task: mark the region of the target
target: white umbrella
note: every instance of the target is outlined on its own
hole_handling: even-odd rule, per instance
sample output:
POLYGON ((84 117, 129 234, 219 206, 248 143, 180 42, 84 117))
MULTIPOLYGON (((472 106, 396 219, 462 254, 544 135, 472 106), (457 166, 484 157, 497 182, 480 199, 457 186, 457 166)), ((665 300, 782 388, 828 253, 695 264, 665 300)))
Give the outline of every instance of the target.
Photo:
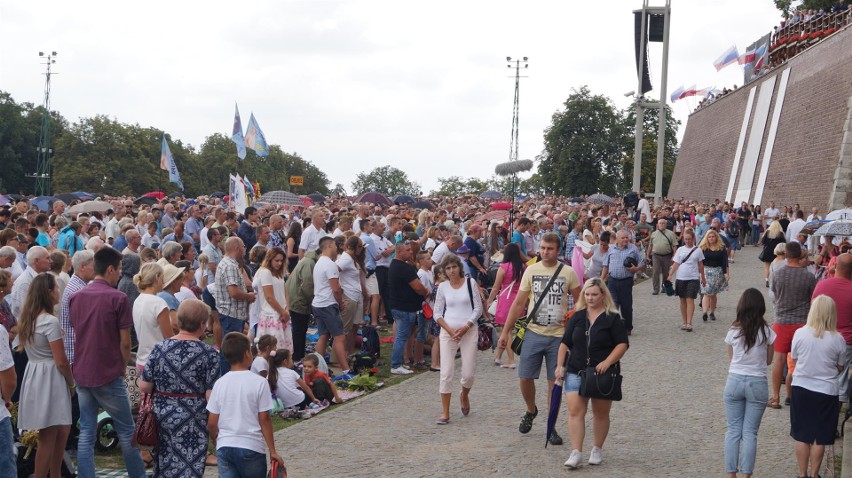
POLYGON ((75 214, 97 212, 104 212, 108 210, 113 208, 114 206, 108 202, 104 201, 87 201, 82 203, 75 205, 70 208, 68 212, 71 214, 75 214))
POLYGON ((852 220, 852 209, 847 208, 845 209, 841 209, 835 210, 826 215, 825 219, 830 220, 843 219, 847 219, 852 220))

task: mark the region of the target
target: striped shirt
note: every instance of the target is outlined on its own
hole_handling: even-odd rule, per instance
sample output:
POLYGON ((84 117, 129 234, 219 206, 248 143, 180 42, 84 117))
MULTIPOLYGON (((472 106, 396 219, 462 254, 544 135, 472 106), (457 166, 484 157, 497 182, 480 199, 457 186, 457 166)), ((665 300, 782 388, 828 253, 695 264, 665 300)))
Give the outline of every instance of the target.
POLYGON ((74 360, 74 355, 75 335, 70 320, 69 306, 71 296, 86 286, 86 282, 75 273, 71 278, 66 287, 61 298, 60 317, 60 324, 64 332, 64 347, 69 363, 73 364, 74 360))

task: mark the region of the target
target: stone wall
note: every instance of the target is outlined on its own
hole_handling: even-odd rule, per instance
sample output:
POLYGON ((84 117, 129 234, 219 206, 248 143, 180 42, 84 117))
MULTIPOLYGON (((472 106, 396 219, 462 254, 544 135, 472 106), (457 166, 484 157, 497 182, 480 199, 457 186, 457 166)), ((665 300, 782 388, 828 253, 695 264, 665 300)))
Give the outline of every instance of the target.
POLYGON ((768 111, 764 109, 766 125, 762 134, 750 192, 743 191, 751 204, 762 193, 761 203, 765 206, 774 200, 779 206, 799 203, 806 212, 815 205, 821 212, 852 204, 852 129, 852 26, 819 43, 756 80, 694 113, 689 117, 668 196, 674 198, 684 197, 707 202, 717 199, 735 200, 740 184, 740 179, 747 167, 746 153, 751 135, 760 133, 759 93, 761 88, 773 89, 768 111), (750 94, 754 94, 735 176, 733 194, 727 195, 750 94), (759 186, 762 166, 767 157, 769 162, 762 191, 759 186), (790 69, 785 93, 779 102, 779 93, 783 91, 782 73, 790 69), (772 143, 773 117, 779 107, 780 111, 776 125, 776 133, 772 143))

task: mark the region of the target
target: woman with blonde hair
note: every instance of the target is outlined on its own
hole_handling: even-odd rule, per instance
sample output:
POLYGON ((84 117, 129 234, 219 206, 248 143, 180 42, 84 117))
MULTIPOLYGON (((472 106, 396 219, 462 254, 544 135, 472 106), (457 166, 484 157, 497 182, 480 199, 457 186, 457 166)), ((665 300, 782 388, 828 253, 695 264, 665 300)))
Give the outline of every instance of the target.
POLYGON ((612 400, 584 397, 579 395, 581 380, 580 372, 591 366, 595 367, 597 373, 604 373, 612 367, 620 367, 620 361, 629 347, 627 331, 605 283, 599 278, 593 278, 586 281, 581 291, 573 314, 568 322, 558 351, 556 379, 565 383, 564 389, 568 405, 568 433, 572 451, 564 466, 574 469, 580 466, 585 432, 585 418, 590 400, 593 413, 593 446, 588 461, 589 465, 599 465, 602 461, 602 447, 609 431, 612 400))
POLYGON ((775 258, 771 264, 770 262, 769 283, 770 285, 768 295, 769 293, 770 300, 773 305, 775 304, 775 295, 772 289, 773 276, 775 272, 786 266, 785 254, 786 256, 786 248, 785 243, 780 243, 776 245, 774 252, 775 258))
POLYGON ((140 293, 134 302, 132 311, 134 327, 139 343, 136 358, 136 366, 141 372, 147 361, 148 356, 155 345, 162 340, 173 335, 173 330, 169 307, 164 299, 157 295, 163 290, 164 280, 164 272, 163 267, 156 263, 148 263, 143 265, 133 279, 140 293))
POLYGON ((64 335, 58 318, 53 315, 54 306, 59 300, 59 289, 54 276, 48 273, 41 273, 34 278, 28 290, 19 318, 18 351, 26 350, 28 360, 21 387, 17 428, 24 430, 38 430, 39 437, 35 460, 35 477, 61 477, 62 460, 71 422, 71 398, 74 393, 74 382, 70 364, 65 354, 63 342, 64 335))
POLYGON ((769 288, 769 268, 775 257, 774 252, 777 245, 786 242, 783 229, 779 221, 773 221, 761 238, 760 243, 764 248, 758 258, 764 263, 764 272, 765 286, 769 288))
POLYGON ((285 252, 280 248, 274 247, 268 250, 255 276, 255 280, 260 286, 257 297, 258 325, 255 336, 271 335, 277 339, 278 348, 293 351, 292 327, 288 307, 288 300, 284 284, 287 264, 285 252))
POLYGON ((717 305, 717 295, 727 289, 730 276, 727 251, 724 242, 716 230, 710 229, 705 234, 699 246, 704 256, 704 271, 706 282, 700 289, 703 296, 701 307, 703 312, 702 318, 705 322, 709 319, 716 320, 715 312, 717 305))
POLYGON ((820 295, 812 301, 806 325, 795 332, 792 340, 791 357, 795 364, 792 381, 792 390, 790 416, 791 420, 791 435, 795 441, 795 452, 800 476, 818 476, 826 445, 834 444, 839 415, 837 407, 839 390, 838 373, 844 370, 846 345, 842 335, 836 330, 837 312, 835 301, 826 295, 820 295))

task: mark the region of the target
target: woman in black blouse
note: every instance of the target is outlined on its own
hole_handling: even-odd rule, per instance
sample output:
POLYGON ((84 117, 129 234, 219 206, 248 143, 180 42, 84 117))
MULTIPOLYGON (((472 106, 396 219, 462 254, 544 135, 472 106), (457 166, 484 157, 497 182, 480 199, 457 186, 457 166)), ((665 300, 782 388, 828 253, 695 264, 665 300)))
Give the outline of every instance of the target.
POLYGON ((702 306, 703 314, 702 318, 705 322, 709 319, 716 320, 715 312, 717 305, 717 295, 721 292, 727 290, 730 277, 727 250, 723 240, 716 230, 710 229, 705 234, 699 246, 704 256, 704 269, 706 280, 705 284, 700 288, 703 295, 702 306))
MULTIPOLYGON (((570 350, 570 356, 566 366, 557 367, 556 378, 564 377, 565 391, 569 411, 568 432, 573 450, 565 465, 570 468, 577 468, 580 464, 585 433, 585 417, 590 399, 579 395, 581 379, 579 374, 587 365, 595 367, 598 373, 602 373, 614 366, 618 366, 621 359, 629 347, 628 336, 622 320, 607 288, 600 278, 594 278, 586 281, 577 302, 576 311, 567 324, 558 353, 558 364, 564 364, 570 350)), ((609 414, 612 404, 611 400, 591 399, 593 414, 593 445, 588 462, 591 466, 602 463, 601 450, 609 430, 610 421, 609 414)))

